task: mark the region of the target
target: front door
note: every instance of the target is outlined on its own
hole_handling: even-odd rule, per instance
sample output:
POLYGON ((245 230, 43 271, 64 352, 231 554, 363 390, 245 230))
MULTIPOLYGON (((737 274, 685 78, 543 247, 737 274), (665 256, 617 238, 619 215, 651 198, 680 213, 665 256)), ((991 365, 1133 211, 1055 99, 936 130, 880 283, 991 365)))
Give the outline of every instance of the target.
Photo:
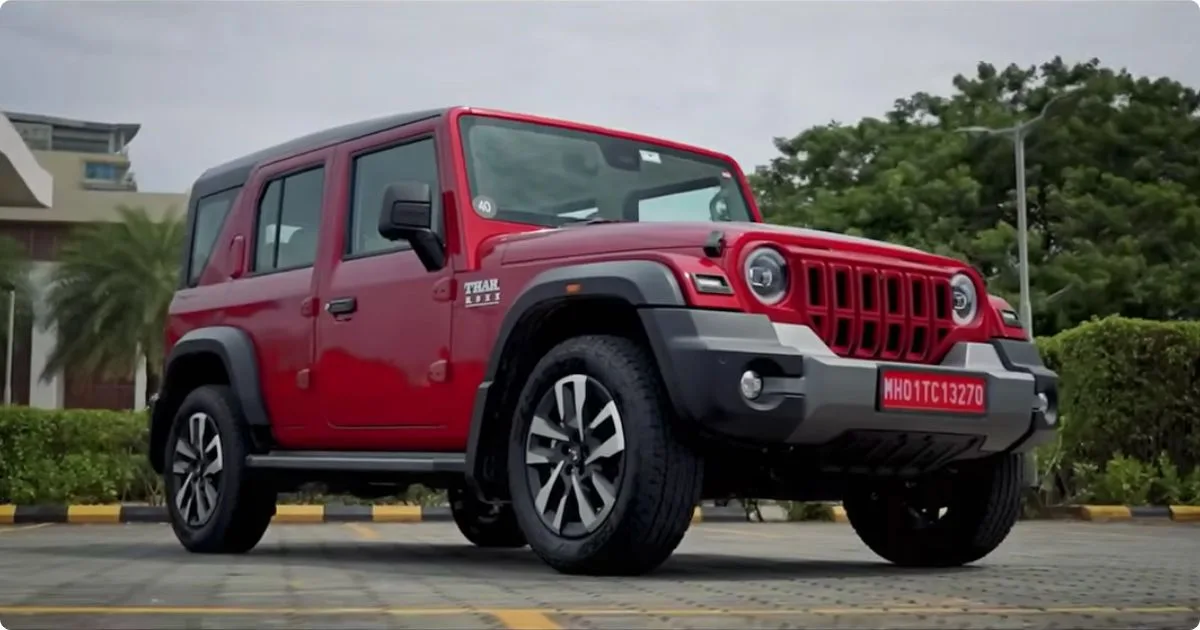
POLYGON ((440 384, 449 357, 451 301, 434 299, 437 284, 450 282, 450 266, 434 272, 427 271, 407 242, 390 242, 379 235, 377 225, 385 186, 404 179, 426 182, 431 186, 436 231, 444 235, 437 154, 432 124, 422 123, 359 140, 339 149, 336 161, 345 184, 340 199, 341 251, 334 256, 322 282, 318 318, 315 381, 327 422, 337 428, 432 428, 444 425, 440 384))

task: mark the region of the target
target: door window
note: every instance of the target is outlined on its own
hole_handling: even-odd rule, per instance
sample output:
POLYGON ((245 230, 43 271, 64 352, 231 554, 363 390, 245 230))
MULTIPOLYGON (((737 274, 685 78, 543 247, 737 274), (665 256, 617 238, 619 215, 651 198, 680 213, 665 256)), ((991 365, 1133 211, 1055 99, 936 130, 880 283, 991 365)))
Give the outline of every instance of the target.
POLYGON ((258 211, 254 271, 261 272, 302 268, 312 266, 316 256, 323 195, 324 167, 319 167, 270 181, 260 201, 258 211))
POLYGON ((363 154, 354 158, 352 168, 353 179, 345 255, 360 256, 408 248, 407 242, 386 240, 378 233, 378 224, 385 188, 390 184, 403 180, 419 181, 430 185, 432 192, 433 231, 441 233, 441 208, 434 140, 429 138, 363 154))

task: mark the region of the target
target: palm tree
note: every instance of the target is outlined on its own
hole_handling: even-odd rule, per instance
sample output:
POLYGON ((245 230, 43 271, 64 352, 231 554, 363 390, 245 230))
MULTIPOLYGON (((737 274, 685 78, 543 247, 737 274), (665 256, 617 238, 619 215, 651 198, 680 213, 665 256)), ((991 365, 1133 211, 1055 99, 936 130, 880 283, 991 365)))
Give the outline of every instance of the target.
POLYGON ((51 274, 51 285, 46 297, 48 317, 43 323, 44 328, 57 327, 58 342, 49 357, 42 378, 46 378, 70 364, 107 378, 129 378, 142 358, 146 363, 146 389, 142 394, 147 401, 158 388, 161 377, 167 311, 176 286, 184 237, 184 222, 169 211, 163 220, 151 220, 144 209, 117 207, 121 221, 91 224, 78 228, 60 252, 58 265, 51 274))

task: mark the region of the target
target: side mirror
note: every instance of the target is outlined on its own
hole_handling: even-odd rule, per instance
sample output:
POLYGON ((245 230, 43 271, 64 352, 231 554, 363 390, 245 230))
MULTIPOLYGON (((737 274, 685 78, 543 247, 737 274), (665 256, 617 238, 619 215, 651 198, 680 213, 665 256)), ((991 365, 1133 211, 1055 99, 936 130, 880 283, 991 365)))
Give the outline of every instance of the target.
POLYGON ((391 241, 403 240, 409 242, 424 266, 431 271, 444 267, 444 251, 442 242, 433 229, 433 208, 431 187, 425 183, 414 181, 401 181, 390 184, 385 188, 379 216, 378 230, 381 236, 391 241))

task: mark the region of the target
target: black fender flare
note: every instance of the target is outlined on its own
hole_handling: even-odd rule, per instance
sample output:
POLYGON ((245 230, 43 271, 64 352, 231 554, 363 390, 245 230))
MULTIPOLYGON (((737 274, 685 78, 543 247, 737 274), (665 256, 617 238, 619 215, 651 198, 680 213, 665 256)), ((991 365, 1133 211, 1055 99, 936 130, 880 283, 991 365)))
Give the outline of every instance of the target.
MULTIPOLYGON (((646 260, 630 260, 573 264, 541 272, 528 282, 507 312, 498 331, 483 379, 476 392, 466 450, 466 483, 472 489, 483 496, 480 480, 485 464, 479 454, 489 408, 498 403, 502 393, 492 390, 502 363, 511 343, 513 334, 523 320, 536 310, 565 300, 602 297, 620 300, 636 308, 657 307, 683 307, 686 302, 675 273, 663 263, 646 260), (579 285, 571 294, 566 291, 567 284, 579 285)), ((646 331, 653 339, 654 331, 646 331)))
POLYGON ((172 348, 165 362, 161 390, 150 413, 150 428, 151 460, 156 470, 161 470, 161 454, 153 447, 166 437, 159 433, 166 430, 175 411, 188 392, 179 386, 180 381, 188 382, 193 380, 181 375, 180 370, 186 369, 187 359, 202 355, 213 355, 222 363, 231 388, 240 405, 242 414, 251 427, 270 427, 270 421, 260 388, 259 369, 255 347, 249 335, 241 329, 229 326, 214 326, 195 329, 182 336, 172 348))

